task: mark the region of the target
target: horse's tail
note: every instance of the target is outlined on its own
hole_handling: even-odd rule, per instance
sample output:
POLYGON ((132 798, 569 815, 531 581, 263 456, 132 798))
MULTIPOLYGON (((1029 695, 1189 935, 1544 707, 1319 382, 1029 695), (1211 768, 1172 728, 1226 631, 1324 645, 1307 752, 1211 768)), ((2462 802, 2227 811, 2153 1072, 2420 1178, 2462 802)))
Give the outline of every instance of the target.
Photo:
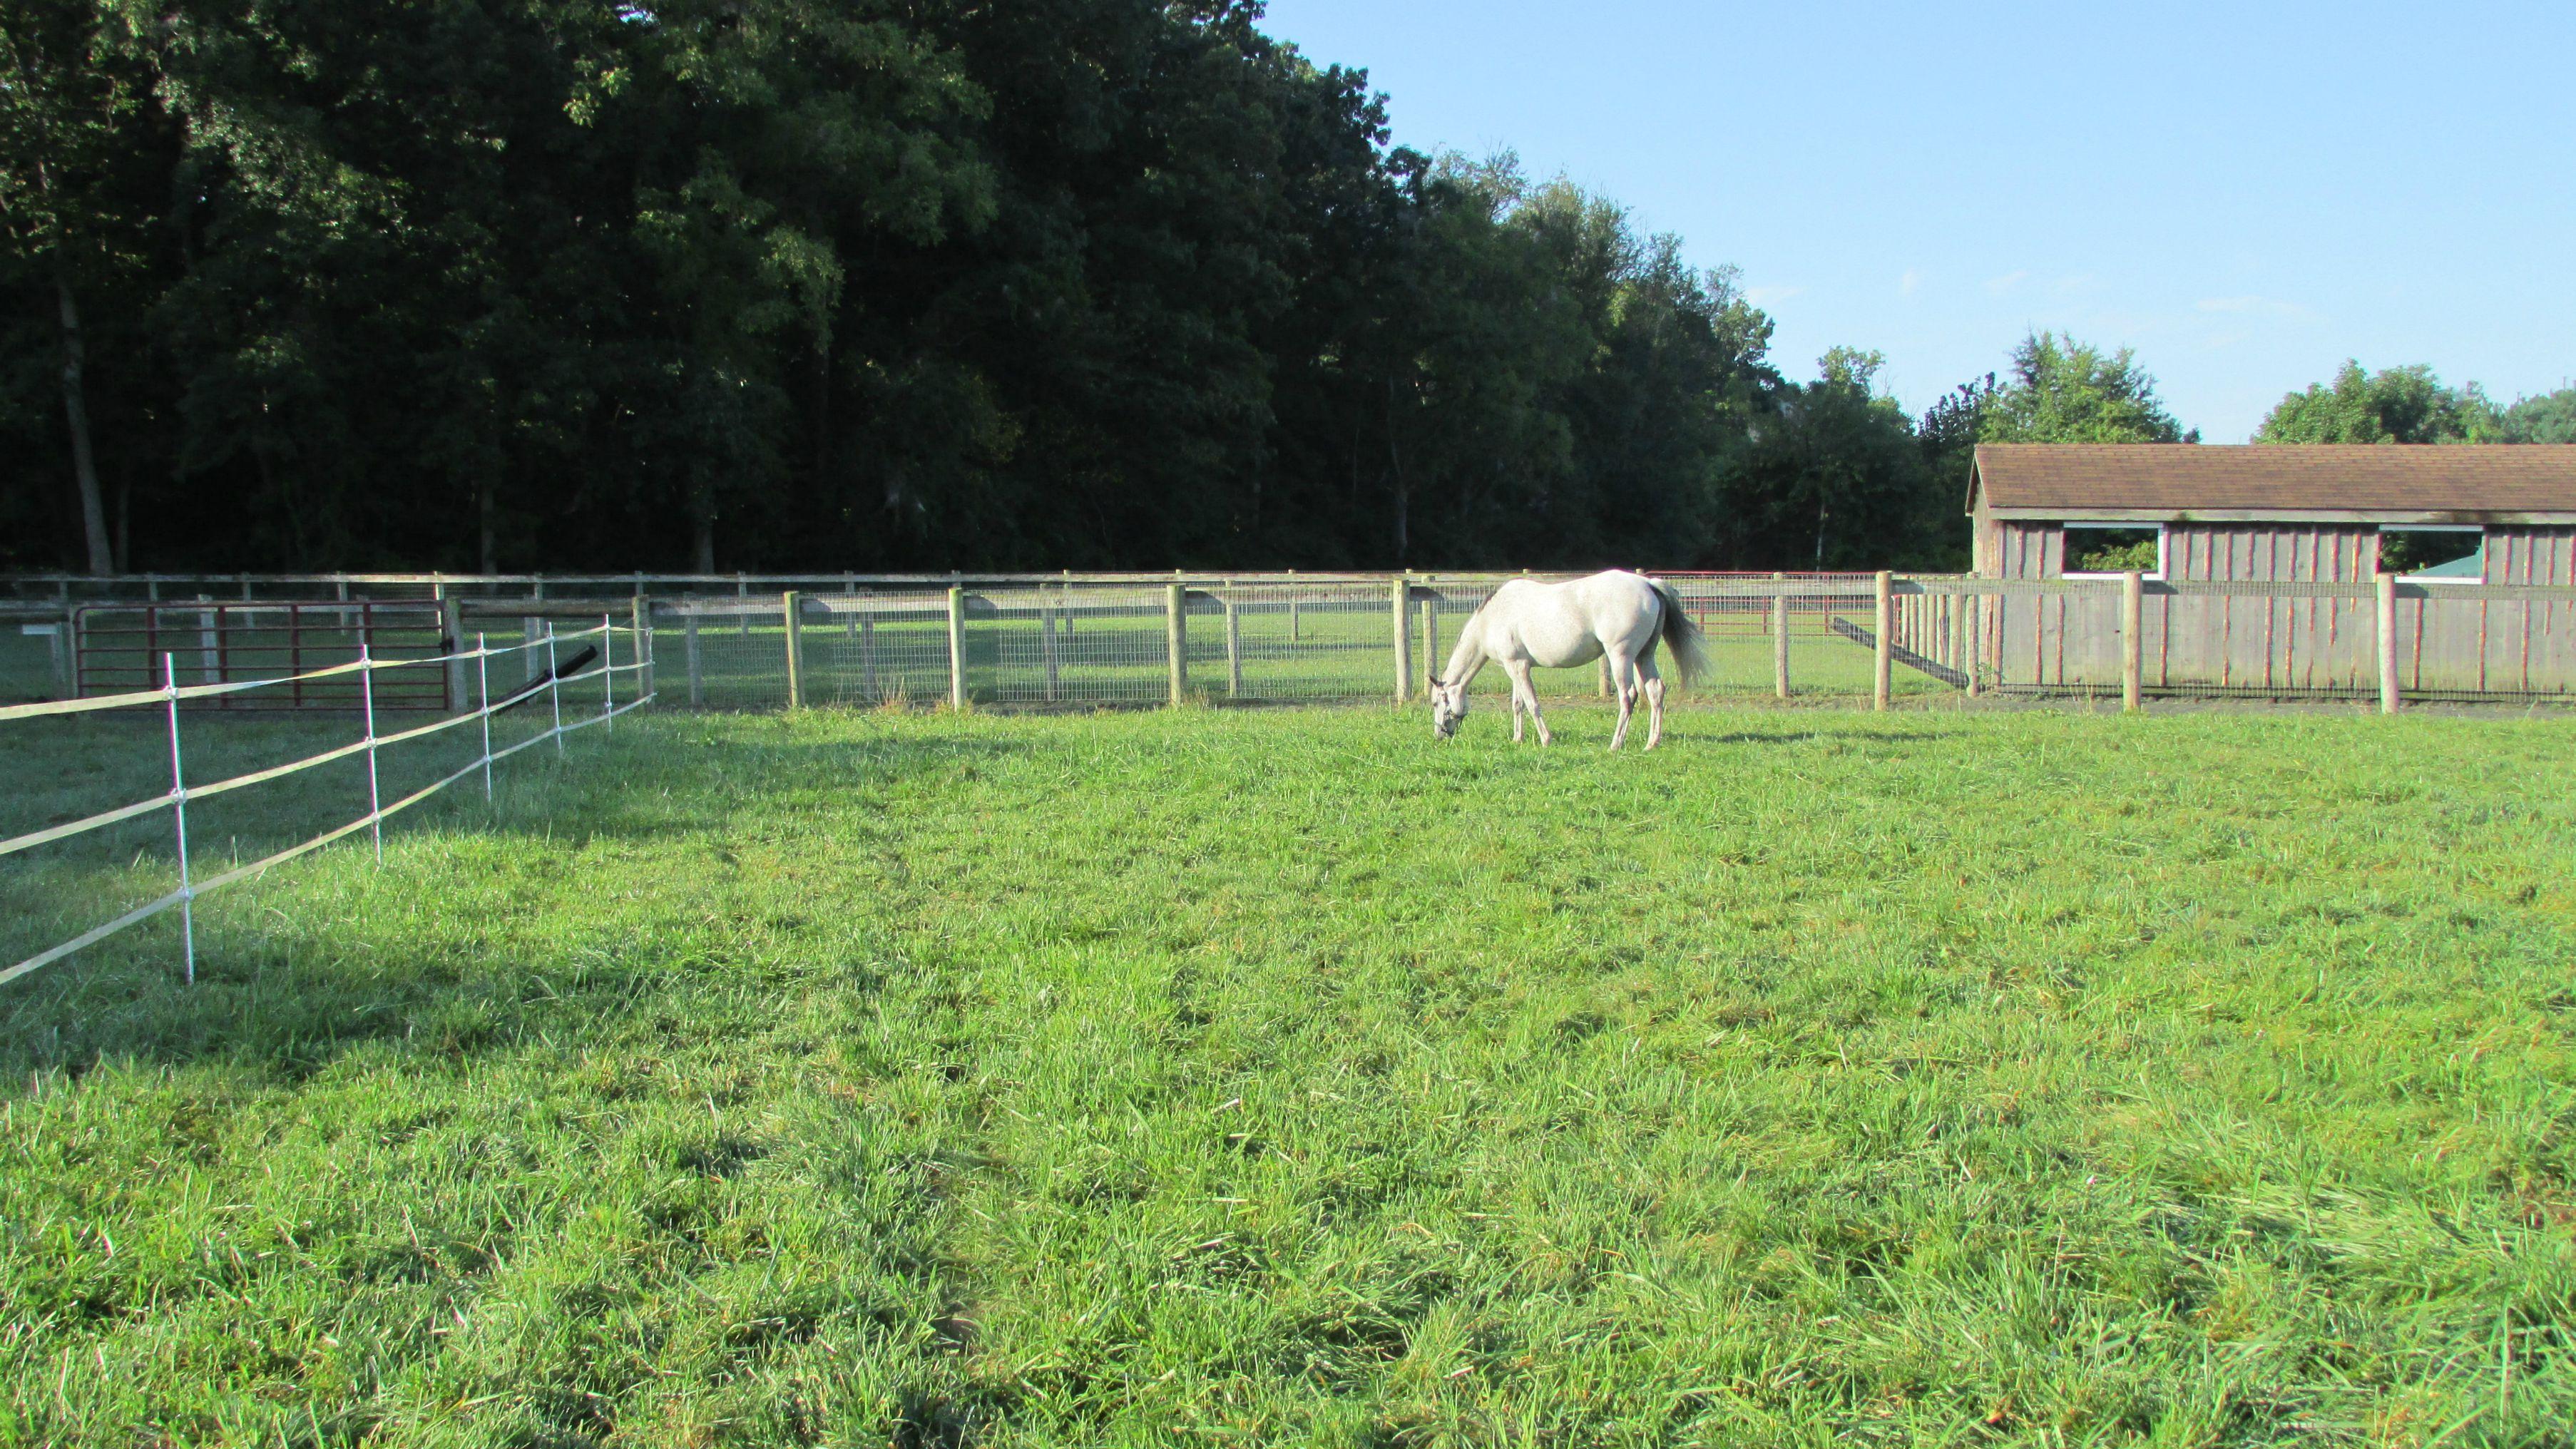
POLYGON ((1686 687, 1695 686, 1711 669, 1703 630, 1690 618, 1677 591, 1664 580, 1648 579, 1649 584, 1663 604, 1660 637, 1672 654, 1676 673, 1686 687))

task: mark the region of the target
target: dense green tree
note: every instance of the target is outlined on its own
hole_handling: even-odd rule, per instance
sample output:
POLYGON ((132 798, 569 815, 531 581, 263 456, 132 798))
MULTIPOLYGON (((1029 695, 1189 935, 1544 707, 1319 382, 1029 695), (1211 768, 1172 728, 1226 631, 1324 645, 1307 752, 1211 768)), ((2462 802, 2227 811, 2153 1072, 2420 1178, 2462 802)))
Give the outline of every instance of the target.
POLYGON ((2429 365, 2411 365, 2366 374, 2357 361, 2347 361, 2330 385, 2316 385, 2284 397, 2260 424, 2253 440, 2260 443, 2341 444, 2492 442, 2506 441, 2502 415, 2473 383, 2465 389, 2446 388, 2429 365))
POLYGON ((2501 422, 2502 441, 2524 444, 2576 444, 2576 387, 2568 387, 2540 396, 2521 398, 2504 411, 2501 422))
POLYGON ((1691 267, 1677 238, 1641 235, 1618 205, 1498 159, 1428 158, 1388 146, 1383 97, 1262 34, 1250 0, 684 0, 613 8, 565 0, 476 0, 389 9, 179 0, 30 0, 1 12, 0 456, 0 563, 182 567, 837 568, 1490 565, 1800 566, 1923 561, 1941 552, 1953 433, 1917 438, 1863 354, 1837 352, 1813 384, 1783 381, 1766 362, 1771 324, 1727 271, 1691 267))
MULTIPOLYGON (((12 308, 0 335, 8 365, 0 424, 21 435, 53 433, 61 444, 42 453, 62 460, 53 494, 70 505, 87 568, 106 573, 119 565, 101 475, 101 433, 123 433, 138 421, 127 415, 126 400, 149 390, 138 344, 142 309, 132 300, 154 292, 165 251, 155 234, 172 162, 171 132, 152 94, 151 74, 120 47, 112 19, 84 0, 15 0, 0 11, 0 279, 31 306, 12 308)), ((33 534, 52 510, 23 495, 0 504, 0 533, 33 534)), ((109 462, 128 488, 139 457, 121 446, 109 462)), ((0 563, 16 552, 0 544, 0 563)))
POLYGON ((2131 348, 2110 352, 2049 331, 2030 333, 2013 353, 2008 381, 1984 408, 1981 441, 2012 443, 2168 443, 2199 441, 2197 430, 2186 432, 2157 397, 2153 378, 2138 365, 2131 348))

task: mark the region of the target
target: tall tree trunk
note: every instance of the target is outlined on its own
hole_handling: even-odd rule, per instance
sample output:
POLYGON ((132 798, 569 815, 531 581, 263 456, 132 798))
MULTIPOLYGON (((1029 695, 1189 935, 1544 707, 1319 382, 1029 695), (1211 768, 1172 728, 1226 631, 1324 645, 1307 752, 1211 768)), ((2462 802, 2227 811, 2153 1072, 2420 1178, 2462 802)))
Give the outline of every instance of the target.
POLYGON ((713 527, 713 509, 710 502, 702 498, 694 512, 694 557, 695 571, 701 574, 715 573, 715 557, 713 527))
POLYGON ((72 447, 75 477, 81 509, 89 572, 103 575, 115 572, 114 557, 106 522, 86 406, 84 376, 85 350, 78 308, 67 278, 58 273, 56 280, 63 345, 61 382, 72 447))
POLYGON ((488 575, 498 573, 495 516, 495 490, 488 464, 477 486, 477 507, 479 542, 478 554, 481 572, 488 575))
POLYGON ((1395 561, 1399 569, 1406 564, 1409 540, 1409 489, 1402 473, 1397 443, 1394 411, 1394 382, 1391 376, 1387 383, 1387 405, 1386 420, 1391 474, 1394 486, 1394 537, 1395 561))
POLYGON ((130 452, 120 468, 120 479, 115 510, 115 532, 113 552, 115 568, 119 574, 131 571, 130 532, 131 517, 132 467, 130 452))

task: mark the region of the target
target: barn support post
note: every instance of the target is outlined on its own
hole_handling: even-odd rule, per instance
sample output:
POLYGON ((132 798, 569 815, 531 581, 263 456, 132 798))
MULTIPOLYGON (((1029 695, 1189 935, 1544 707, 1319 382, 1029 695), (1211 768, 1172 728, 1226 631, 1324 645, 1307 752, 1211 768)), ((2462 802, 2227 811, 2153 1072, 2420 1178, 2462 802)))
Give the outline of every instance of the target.
POLYGON ((704 698, 700 643, 700 622, 697 614, 693 612, 683 615, 684 658, 689 704, 691 708, 703 707, 704 698))
POLYGON ((804 707, 800 619, 802 598, 798 592, 789 591, 781 594, 781 609, 784 633, 787 704, 791 710, 804 707))
POLYGON ((446 706, 450 711, 460 711, 469 695, 461 599, 451 593, 440 601, 442 644, 440 652, 449 656, 445 672, 446 706))
POLYGON ((963 711, 967 703, 964 628, 964 592, 961 586, 953 583, 947 594, 946 628, 949 675, 949 701, 951 709, 963 711))
POLYGON ((1775 696, 1783 700, 1790 698, 1792 693, 1789 654, 1789 601, 1784 572, 1775 571, 1773 575, 1776 588, 1772 603, 1770 624, 1773 640, 1775 696))
POLYGON ((1390 587, 1395 701, 1400 706, 1411 698, 1411 634, 1409 616, 1409 581, 1407 576, 1399 575, 1392 582, 1390 587))
POLYGON ((1186 592, 1183 583, 1175 582, 1167 586, 1166 608, 1168 673, 1169 677, 1169 706, 1177 708, 1183 704, 1187 687, 1186 638, 1186 592))
POLYGON ((1229 594, 1224 603, 1225 639, 1228 673, 1228 699, 1240 699, 1243 689, 1243 678, 1239 613, 1237 601, 1229 594))
POLYGON ((1890 571, 1881 570, 1876 573, 1874 581, 1874 632, 1873 709, 1886 711, 1891 705, 1893 674, 1893 577, 1890 571))
POLYGON ((2122 584, 2121 619, 2122 702, 2124 712, 2137 712, 2142 708, 2143 658, 2143 575, 2138 569, 2124 571, 2122 584))
POLYGON ((2380 709, 2383 714, 2396 714, 2401 706, 2396 617, 2396 577, 2390 574, 2378 574, 2374 581, 2376 612, 2376 654, 2378 670, 2380 709))

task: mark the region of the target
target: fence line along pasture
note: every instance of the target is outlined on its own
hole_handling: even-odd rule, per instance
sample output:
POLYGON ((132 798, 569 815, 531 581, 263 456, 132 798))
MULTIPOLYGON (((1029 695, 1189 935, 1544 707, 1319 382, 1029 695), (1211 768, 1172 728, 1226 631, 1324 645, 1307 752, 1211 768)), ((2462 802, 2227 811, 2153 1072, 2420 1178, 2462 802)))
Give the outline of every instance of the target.
POLYGON ((288 676, 181 683, 183 676, 215 672, 177 649, 162 653, 158 687, 53 701, 0 706, 0 727, 53 718, 147 712, 159 717, 151 748, 167 754, 169 786, 165 792, 0 840, 0 858, 53 845, 167 810, 176 887, 0 969, 2 985, 176 908, 181 917, 185 976, 195 980, 194 901, 364 830, 382 861, 384 821, 479 772, 488 803, 494 795, 493 767, 514 755, 552 742, 561 754, 567 736, 654 702, 656 691, 650 630, 602 616, 596 624, 565 633, 548 627, 516 643, 496 647, 478 636, 470 648, 452 636, 447 651, 424 657, 376 658, 360 633, 354 658, 288 676), (251 860, 200 877, 190 843, 190 806, 284 780, 345 760, 364 760, 364 810, 356 818, 251 860), (264 691, 351 691, 345 700, 363 727, 359 738, 293 760, 197 784, 189 778, 190 743, 212 730, 256 729, 247 718, 223 719, 218 712, 264 691), (424 671, 472 678, 473 702, 425 723, 380 733, 379 680, 424 671), (473 753, 462 765, 389 800, 380 765, 388 750, 470 727, 476 731, 473 753), (523 706, 544 711, 544 726, 496 748, 493 722, 523 706), (526 660, 525 678, 494 680, 494 662, 526 660), (566 715, 566 691, 575 694, 573 714, 566 715), (587 707, 593 685, 598 706, 587 707))
MULTIPOLYGON (((1174 704, 1283 704, 1419 699, 1465 619, 1512 574, 1261 573, 1057 574, 162 575, 107 579, 21 575, 0 591, 0 611, 49 636, 1 636, 0 690, 72 692, 134 666, 100 659, 100 650, 263 610, 386 609, 526 640, 548 615, 633 609, 679 637, 689 705, 725 709, 908 703, 1030 708, 1174 704)), ((2202 581, 2119 575, 2033 580, 1881 574, 1665 574, 1710 636, 1714 666, 1704 694, 1890 704, 1946 696, 2404 701, 2557 702, 2576 700, 2576 588, 2455 581, 2202 581)), ((1541 672, 1542 690, 1600 692, 1597 673, 1541 672)))

